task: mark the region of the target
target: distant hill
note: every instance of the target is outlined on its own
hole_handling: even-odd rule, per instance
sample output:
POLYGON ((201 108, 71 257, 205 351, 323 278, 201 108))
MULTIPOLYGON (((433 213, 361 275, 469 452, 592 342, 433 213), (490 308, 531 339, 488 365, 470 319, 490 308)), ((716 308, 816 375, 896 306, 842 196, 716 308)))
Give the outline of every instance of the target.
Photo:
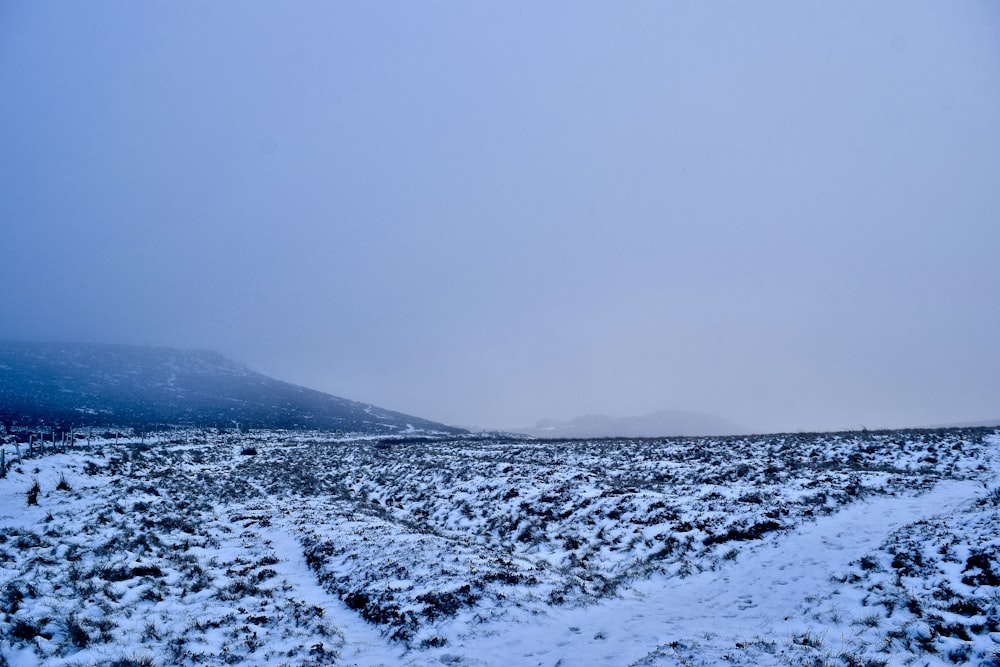
POLYGON ((989 420, 986 420, 950 423, 933 425, 925 428, 937 429, 944 428, 967 428, 990 427, 996 427, 1000 426, 1000 419, 993 419, 989 420))
POLYGON ((147 429, 159 426, 195 426, 332 430, 391 434, 414 430, 459 433, 463 430, 283 382, 255 372, 214 352, 124 345, 0 342, 0 421, 9 426, 46 426, 57 428, 118 426, 147 429))
POLYGON ((629 437, 710 436, 744 434, 745 429, 726 420, 712 415, 676 410, 663 410, 641 416, 619 418, 602 415, 581 416, 569 421, 549 420, 539 421, 535 427, 516 429, 512 431, 542 438, 582 438, 629 437))

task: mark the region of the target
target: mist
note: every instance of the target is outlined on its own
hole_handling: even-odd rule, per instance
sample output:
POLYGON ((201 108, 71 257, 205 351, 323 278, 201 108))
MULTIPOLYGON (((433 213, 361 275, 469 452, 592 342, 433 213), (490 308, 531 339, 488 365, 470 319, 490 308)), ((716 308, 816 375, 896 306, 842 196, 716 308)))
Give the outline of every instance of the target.
POLYGON ((4 3, 0 15, 0 338, 112 342, 214 349, 276 378, 452 425, 506 429, 590 414, 627 416, 674 409, 717 415, 759 432, 914 426, 1000 418, 1000 4, 961 2, 567 3, 4 3))

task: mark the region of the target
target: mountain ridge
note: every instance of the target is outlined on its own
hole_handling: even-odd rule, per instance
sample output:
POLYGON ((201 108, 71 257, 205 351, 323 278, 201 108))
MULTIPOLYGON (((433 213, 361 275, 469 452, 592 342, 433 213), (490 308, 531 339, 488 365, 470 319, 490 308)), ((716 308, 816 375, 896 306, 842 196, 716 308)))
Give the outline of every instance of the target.
POLYGON ((393 434, 417 430, 457 434, 465 431, 425 419, 342 398, 266 376, 213 351, 98 343, 64 343, 0 341, 0 421, 7 425, 60 428, 121 426, 145 429, 158 426, 194 426, 264 428, 379 433, 393 434))
POLYGON ((581 438, 630 437, 715 436, 745 434, 746 429, 718 416, 695 412, 665 409, 643 415, 627 417, 613 417, 605 415, 588 415, 576 417, 568 421, 551 419, 541 420, 533 427, 511 429, 511 432, 543 438, 581 438))

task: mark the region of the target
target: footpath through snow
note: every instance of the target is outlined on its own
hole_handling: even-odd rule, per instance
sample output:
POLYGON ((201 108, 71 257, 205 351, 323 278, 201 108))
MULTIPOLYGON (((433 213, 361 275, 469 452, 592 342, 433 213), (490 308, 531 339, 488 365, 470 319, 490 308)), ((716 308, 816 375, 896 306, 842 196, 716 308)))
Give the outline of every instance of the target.
POLYGON ((310 605, 324 609, 324 614, 338 629, 342 636, 342 644, 334 648, 341 654, 336 664, 345 664, 360 667, 386 667, 402 663, 403 648, 390 644, 381 637, 376 627, 366 622, 357 614, 347 609, 339 598, 327 592, 317 581, 301 553, 301 549, 287 521, 281 518, 275 517, 273 526, 261 530, 260 535, 263 539, 270 541, 276 552, 286 556, 274 567, 293 589, 295 596, 304 600, 310 605))
MULTIPOLYGON (((442 661, 473 665, 557 665, 567 667, 595 665, 624 666, 640 661, 656 648, 673 642, 696 643, 712 653, 755 638, 788 639, 798 635, 823 631, 811 612, 819 605, 842 605, 846 613, 860 601, 840 598, 840 584, 832 578, 870 550, 878 547, 892 531, 918 520, 952 512, 986 492, 982 481, 943 481, 924 494, 877 498, 861 502, 744 551, 731 561, 723 561, 718 570, 698 573, 685 578, 658 576, 634 584, 619 597, 595 606, 551 609, 548 614, 496 627, 478 626, 466 637, 437 652, 442 661)), ((405 664, 425 664, 431 655, 423 652, 405 664)), ((651 664, 673 664, 662 659, 651 664)), ((824 637, 828 643, 838 638, 824 637)))

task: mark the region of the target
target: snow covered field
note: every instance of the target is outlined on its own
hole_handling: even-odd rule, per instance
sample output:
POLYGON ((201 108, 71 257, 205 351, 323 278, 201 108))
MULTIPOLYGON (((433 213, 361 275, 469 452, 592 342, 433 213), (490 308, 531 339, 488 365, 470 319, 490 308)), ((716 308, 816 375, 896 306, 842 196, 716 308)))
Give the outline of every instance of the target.
POLYGON ((16 461, 0 481, 0 665, 563 665, 770 665, 1000 664, 1000 434, 971 429, 653 440, 537 442, 513 439, 334 438, 316 434, 175 432, 137 442, 94 441, 16 461))

